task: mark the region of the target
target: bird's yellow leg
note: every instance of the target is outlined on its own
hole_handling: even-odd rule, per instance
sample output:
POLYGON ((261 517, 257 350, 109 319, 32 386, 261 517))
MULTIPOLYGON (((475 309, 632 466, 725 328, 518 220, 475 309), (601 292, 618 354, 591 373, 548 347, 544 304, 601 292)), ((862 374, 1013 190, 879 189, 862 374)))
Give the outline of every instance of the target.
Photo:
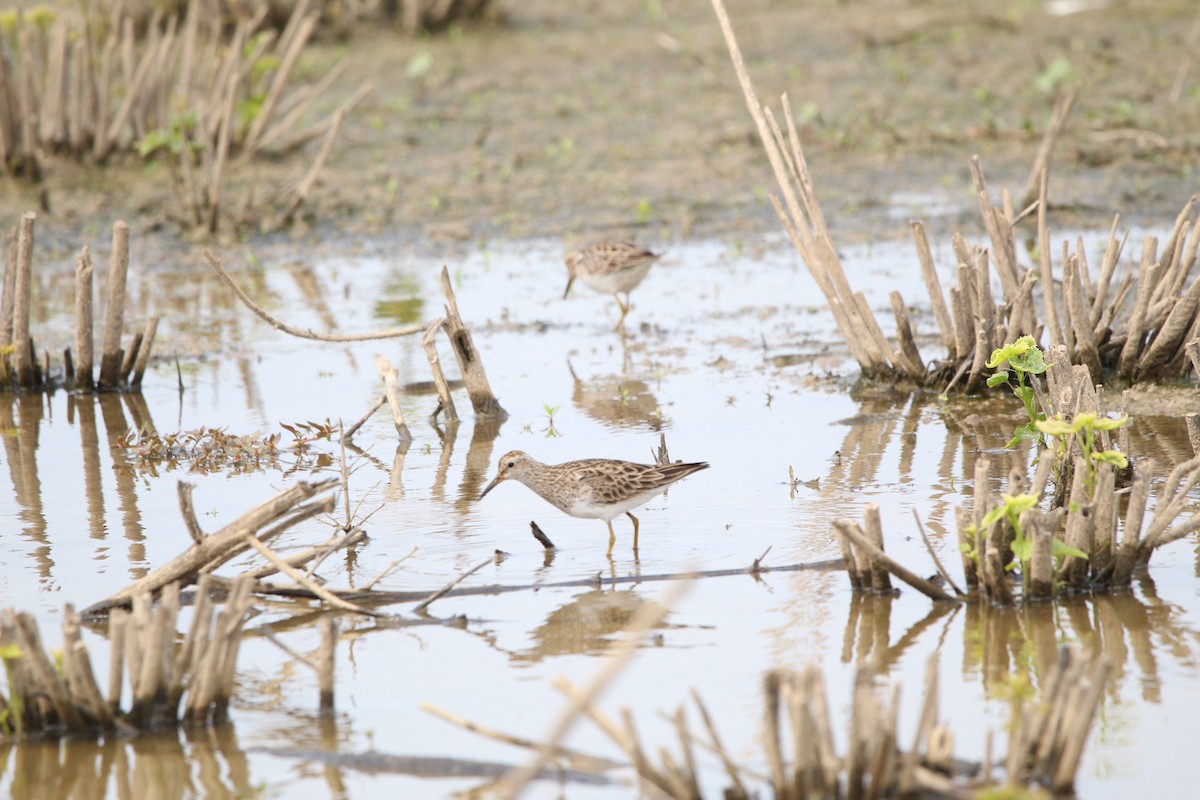
POLYGON ((626 512, 627 516, 632 520, 634 528, 633 543, 633 549, 636 555, 638 548, 638 541, 639 521, 632 513, 626 512))
POLYGON ((615 535, 610 521, 607 522, 610 535, 610 540, 606 556, 611 559, 611 555, 615 544, 615 535))
POLYGON ((614 297, 621 311, 618 321, 614 327, 614 330, 621 330, 624 326, 624 320, 630 308, 629 304, 622 302, 619 294, 614 293, 614 297))

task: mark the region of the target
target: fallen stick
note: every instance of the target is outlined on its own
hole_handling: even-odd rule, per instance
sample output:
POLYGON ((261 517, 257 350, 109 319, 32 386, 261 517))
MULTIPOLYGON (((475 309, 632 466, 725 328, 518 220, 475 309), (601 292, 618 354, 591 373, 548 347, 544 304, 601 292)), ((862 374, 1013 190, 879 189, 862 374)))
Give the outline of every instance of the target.
POLYGON ((340 598, 317 584, 276 554, 252 533, 248 532, 243 535, 244 541, 272 564, 278 570, 315 595, 336 608, 373 617, 379 617, 378 613, 362 608, 340 598))
POLYGON ((915 506, 912 510, 915 520, 923 542, 934 563, 939 574, 954 591, 960 597, 965 597, 966 595, 953 580, 943 565, 932 546, 915 506))
POLYGON ((846 520, 839 520, 834 523, 835 529, 842 536, 849 539, 854 546, 864 549, 874 560, 881 564, 890 573, 932 599, 938 601, 961 603, 960 599, 945 592, 935 585, 911 572, 888 556, 865 536, 861 535, 846 520))
MULTIPOLYGON (((202 572, 210 571, 250 546, 244 540, 245 533, 256 531, 282 517, 301 502, 338 484, 337 478, 313 482, 300 482, 245 513, 219 531, 208 536, 171 561, 102 601, 82 611, 84 618, 100 614, 114 607, 127 605, 136 594, 153 593, 174 582, 192 584, 202 572)), ((333 497, 328 497, 325 504, 332 510, 333 497)), ((272 532, 277 533, 282 531, 277 527, 272 532)))
MULTIPOLYGON (((746 567, 741 567, 702 571, 693 573, 662 573, 650 575, 622 576, 605 578, 598 576, 549 583, 509 585, 492 584, 451 589, 442 597, 455 597, 504 594, 514 592, 558 588, 588 587, 595 588, 613 587, 631 583, 645 583, 681 580, 751 575, 757 579, 768 573, 785 573, 815 570, 836 570, 845 568, 839 559, 770 567, 761 565, 755 574, 746 567)), ((328 589, 340 597, 356 602, 382 605, 418 601, 430 596, 430 591, 369 591, 350 589, 328 589)), ((256 593, 291 598, 309 598, 310 594, 294 588, 265 585, 256 588, 256 593)))
POLYGON ((388 402, 388 396, 384 395, 379 397, 367 412, 357 421, 348 428, 345 429, 341 436, 342 441, 350 441, 354 435, 382 406, 388 402))
POLYGON ((421 324, 414 324, 402 327, 375 332, 354 334, 318 334, 311 330, 302 330, 286 324, 274 318, 254 303, 248 295, 235 283, 230 275, 223 269, 222 262, 205 249, 203 254, 208 263, 217 273, 222 280, 235 294, 242 303, 261 319, 276 329, 293 336, 317 341, 336 342, 346 342, 367 341, 405 336, 421 333, 425 326, 421 324))
POLYGON ((425 611, 429 605, 447 594, 465 579, 494 561, 491 557, 481 562, 471 569, 453 580, 443 588, 435 592, 426 599, 413 608, 413 612, 419 614, 425 611))
POLYGON ((414 546, 407 554, 394 560, 386 567, 382 570, 363 587, 366 590, 370 590, 397 566, 412 557, 418 551, 418 547, 414 546))
MULTIPOLYGON (((480 724, 426 701, 419 703, 419 709, 470 732, 508 744, 533 750, 541 746, 539 742, 500 731, 480 724)), ((624 764, 600 757, 586 754, 559 745, 554 756, 566 759, 577 768, 592 771, 601 771, 622 768, 624 764)))

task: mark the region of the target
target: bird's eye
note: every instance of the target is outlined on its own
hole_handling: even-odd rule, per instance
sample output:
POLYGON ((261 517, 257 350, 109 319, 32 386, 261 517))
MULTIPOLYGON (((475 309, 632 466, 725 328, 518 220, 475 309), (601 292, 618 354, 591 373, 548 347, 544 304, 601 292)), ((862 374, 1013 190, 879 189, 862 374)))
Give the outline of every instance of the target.
POLYGON ((511 469, 515 467, 515 461, 509 461, 506 466, 511 469))

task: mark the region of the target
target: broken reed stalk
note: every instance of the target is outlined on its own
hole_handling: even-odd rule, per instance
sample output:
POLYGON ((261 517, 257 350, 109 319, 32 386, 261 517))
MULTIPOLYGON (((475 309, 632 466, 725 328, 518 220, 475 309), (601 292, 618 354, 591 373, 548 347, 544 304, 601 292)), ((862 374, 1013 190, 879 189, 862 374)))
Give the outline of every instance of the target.
MULTIPOLYGON (((302 330, 274 318, 256 304, 233 279, 225 269, 221 260, 205 249, 202 255, 221 279, 254 314, 273 327, 287 334, 311 340, 334 342, 353 342, 422 334, 422 342, 439 395, 439 409, 447 412, 447 419, 457 419, 448 384, 442 371, 434 340, 438 328, 444 331, 449 339, 475 413, 481 417, 505 419, 507 414, 492 391, 484 370, 481 356, 459 311, 447 268, 442 266, 441 284, 446 301, 444 317, 427 324, 415 324, 385 331, 349 334, 319 334, 309 330, 302 330)), ((401 443, 412 442, 399 400, 400 390, 396 382, 397 374, 386 357, 376 354, 375 361, 378 373, 385 384, 385 400, 391 407, 393 418, 401 443)), ((381 400, 358 422, 346 431, 348 438, 383 404, 381 400)))
MULTIPOLYGON (((143 332, 136 334, 127 354, 120 348, 129 260, 129 228, 124 222, 116 222, 113 232, 113 246, 108 283, 108 295, 99 381, 100 388, 112 390, 139 386, 150 359, 158 319, 152 316, 143 332)), ((3 309, 12 308, 11 323, 4 326, 4 336, 0 336, 0 350, 6 337, 12 340, 17 390, 36 388, 54 388, 58 382, 51 373, 48 352, 41 367, 36 363, 29 326, 35 215, 28 211, 22 218, 18 240, 7 273, 12 274, 11 287, 6 273, 3 309)), ((62 382, 78 391, 91 392, 96 386, 94 375, 93 268, 89 249, 85 244, 76 260, 74 305, 76 313, 75 351, 64 349, 62 382)), ((8 366, 5 355, 0 355, 0 383, 9 384, 8 366)))
POLYGON ((0 288, 0 379, 6 384, 10 382, 10 364, 4 354, 13 341, 15 286, 19 245, 18 229, 14 229, 5 235, 3 284, 0 288))
POLYGON ((76 329, 75 355, 74 360, 75 372, 72 376, 76 390, 90 392, 94 386, 93 361, 94 357, 93 300, 93 267, 88 247, 84 245, 76 262, 76 287, 75 295, 76 329))
POLYGON ((836 520, 833 524, 838 534, 847 571, 851 574, 851 585, 854 590, 890 595, 894 592, 886 575, 890 573, 935 601, 961 602, 958 598, 946 592, 936 585, 912 572, 887 555, 883 548, 882 530, 878 504, 870 502, 864 510, 864 523, 867 533, 851 520, 836 520))
POLYGON ((400 400, 400 391, 397 381, 397 372, 388 359, 379 352, 373 356, 377 371, 385 386, 385 395, 391 412, 394 425, 400 443, 411 443, 412 437, 405 420, 400 400))
POLYGON ((1191 224, 1195 203, 1190 200, 1177 218, 1171 240, 1157 260, 1153 238, 1147 239, 1137 279, 1127 274, 1112 286, 1124 242, 1117 238, 1115 221, 1097 282, 1093 282, 1082 241, 1074 253, 1064 244, 1062 291, 1056 290, 1047 222, 1047 168, 1049 154, 1066 121, 1075 97, 1072 92, 1058 97, 1026 194, 1037 189, 1038 264, 1029 269, 1018 263, 1017 224, 1033 212, 1033 204, 1018 214, 1007 192, 1001 207, 994 206, 978 157, 971 157, 971 172, 989 248, 971 248, 956 234, 954 238, 958 280, 946 303, 922 228, 912 224, 917 255, 947 358, 928 370, 910 335, 903 297, 892 297, 899 346, 891 345, 861 294, 850 287, 823 217, 794 126, 787 94, 780 96, 786 132, 756 94, 722 0, 712 0, 738 82, 776 180, 780 196, 770 195, 771 204, 825 299, 853 358, 866 376, 969 391, 982 389, 987 376, 983 366, 994 349, 1042 327, 1034 294, 1035 283, 1042 292, 1042 314, 1048 345, 1066 344, 1074 361, 1085 363, 1100 378, 1102 370, 1123 380, 1178 380, 1186 366, 1181 343, 1200 331, 1194 308, 1200 299, 1200 279, 1187 283, 1200 241, 1200 219, 1191 224), (994 268, 1003 296, 992 299, 988 277, 994 268), (1130 314, 1127 299, 1136 282, 1138 298, 1130 314))
POLYGON ((36 214, 26 211, 20 220, 14 288, 12 345, 14 349, 14 363, 18 387, 29 389, 37 385, 32 343, 29 330, 32 281, 32 255, 36 214))
POLYGON ((441 412, 447 421, 455 421, 459 419, 451 394, 450 389, 441 366, 440 359, 436 345, 436 333, 445 325, 445 319, 441 318, 429 323, 422 336, 422 344, 431 372, 439 400, 438 405, 432 415, 435 419, 441 412))
POLYGON ((119 383, 122 358, 120 339, 123 322, 126 283, 129 261, 129 227, 124 221, 118 221, 113 228, 110 267, 106 286, 107 298, 102 344, 99 385, 103 389, 115 389, 119 383))
POLYGON ((0 645, 7 649, 8 697, 0 696, 0 703, 8 710, 9 722, 0 732, 0 740, 32 737, 101 734, 122 730, 146 731, 180 721, 180 699, 186 698, 183 719, 192 724, 210 724, 224 720, 232 688, 231 671, 236 659, 242 627, 250 609, 250 578, 238 582, 214 624, 216 606, 208 600, 208 582, 202 582, 189 633, 177 647, 176 624, 180 606, 178 585, 165 586, 159 603, 152 605, 148 595, 136 596, 132 613, 120 612, 109 617, 110 663, 108 693, 102 696, 81 631, 80 616, 69 603, 64 610, 61 670, 56 670, 41 641, 36 621, 29 613, 0 610, 0 645), (122 686, 128 678, 130 704, 122 711, 122 686))
POLYGON ((504 420, 508 415, 493 393, 484 370, 481 357, 475 346, 470 332, 461 318, 447 267, 443 266, 441 273, 441 285, 446 301, 443 328, 449 339, 471 402, 477 416, 504 420))

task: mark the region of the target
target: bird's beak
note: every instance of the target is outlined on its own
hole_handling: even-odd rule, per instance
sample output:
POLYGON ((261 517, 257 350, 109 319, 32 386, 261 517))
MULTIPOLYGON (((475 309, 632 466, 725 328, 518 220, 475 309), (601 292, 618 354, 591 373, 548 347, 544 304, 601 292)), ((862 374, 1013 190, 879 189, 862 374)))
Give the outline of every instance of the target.
POLYGON ((571 287, 575 279, 574 275, 569 276, 569 277, 563 297, 564 301, 568 297, 571 287))
POLYGON ((479 498, 480 501, 497 485, 502 482, 503 478, 498 474, 484 489, 479 498))

